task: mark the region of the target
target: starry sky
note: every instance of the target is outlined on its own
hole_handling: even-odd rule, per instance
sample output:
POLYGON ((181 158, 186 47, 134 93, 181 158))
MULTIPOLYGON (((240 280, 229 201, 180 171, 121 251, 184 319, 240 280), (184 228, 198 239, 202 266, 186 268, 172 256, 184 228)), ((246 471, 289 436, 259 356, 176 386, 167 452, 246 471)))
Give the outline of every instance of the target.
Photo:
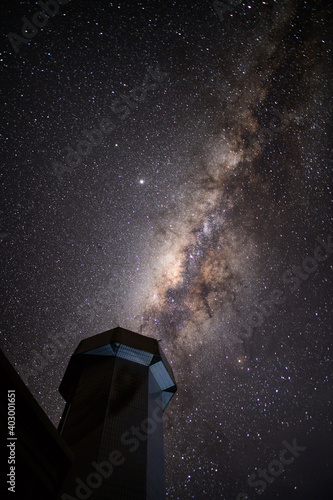
POLYGON ((175 1, 112 2, 71 0, 49 8, 49 17, 35 15, 40 9, 37 2, 4 0, 1 4, 1 229, 3 311, 0 345, 52 422, 57 426, 65 404, 57 390, 72 352, 83 338, 120 326, 159 339, 177 380, 178 389, 165 414, 165 450, 168 499, 260 499, 305 500, 332 498, 331 472, 333 467, 332 412, 332 231, 332 5, 325 0, 175 1), (295 459, 279 469, 281 454, 295 459))

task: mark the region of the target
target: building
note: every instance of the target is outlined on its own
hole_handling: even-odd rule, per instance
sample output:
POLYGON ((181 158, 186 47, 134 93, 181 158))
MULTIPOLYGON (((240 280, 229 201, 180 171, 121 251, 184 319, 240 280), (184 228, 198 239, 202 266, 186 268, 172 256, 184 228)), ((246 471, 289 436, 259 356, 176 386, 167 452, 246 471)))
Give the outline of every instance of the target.
POLYGON ((2 457, 4 458, 1 469, 2 474, 1 491, 1 498, 12 498, 18 500, 28 499, 33 494, 33 498, 55 500, 64 481, 70 469, 72 461, 72 452, 59 434, 54 426, 32 395, 3 352, 0 349, 0 372, 1 386, 0 427, 2 457))
POLYGON ((163 438, 162 414, 176 390, 176 385, 172 370, 161 349, 158 341, 119 327, 81 341, 71 358, 59 389, 67 403, 62 418, 59 431, 73 453, 73 466, 59 496, 60 500, 86 499, 97 500, 107 499, 118 500, 154 500, 165 499, 163 438))

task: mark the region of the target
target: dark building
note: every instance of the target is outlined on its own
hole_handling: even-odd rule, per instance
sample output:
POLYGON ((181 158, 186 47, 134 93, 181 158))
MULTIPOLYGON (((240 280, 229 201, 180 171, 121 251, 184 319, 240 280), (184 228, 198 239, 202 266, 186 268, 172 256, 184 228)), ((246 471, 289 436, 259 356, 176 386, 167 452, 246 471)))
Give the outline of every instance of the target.
POLYGON ((98 500, 154 500, 165 499, 162 413, 176 390, 176 385, 171 368, 160 348, 159 341, 118 327, 82 341, 72 356, 59 389, 67 404, 58 430, 73 452, 73 466, 60 495, 61 500, 85 499, 98 500))
POLYGON ((4 354, 0 350, 0 371, 1 387, 0 422, 1 446, 1 457, 3 461, 1 465, 1 498, 11 498, 18 500, 30 498, 41 499, 55 500, 62 484, 70 469, 72 455, 71 451, 25 385, 4 354))

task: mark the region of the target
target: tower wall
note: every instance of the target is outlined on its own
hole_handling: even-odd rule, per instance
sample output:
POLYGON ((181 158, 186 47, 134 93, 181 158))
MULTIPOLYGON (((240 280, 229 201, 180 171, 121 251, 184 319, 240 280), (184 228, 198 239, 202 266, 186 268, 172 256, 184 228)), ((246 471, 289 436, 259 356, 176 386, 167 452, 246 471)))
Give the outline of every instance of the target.
POLYGON ((74 465, 62 490, 61 500, 71 500, 78 498, 96 500, 165 500, 165 487, 162 412, 175 389, 174 380, 170 379, 171 368, 165 369, 166 360, 159 356, 159 348, 156 341, 131 332, 129 337, 124 332, 121 340, 117 332, 117 343, 111 341, 115 338, 110 336, 110 343, 105 344, 106 335, 101 333, 101 342, 105 345, 98 345, 96 337, 87 340, 87 346, 92 349, 86 350, 80 343, 79 350, 72 357, 63 381, 64 391, 67 395, 67 404, 61 428, 62 435, 74 453, 74 465), (144 352, 137 348, 140 340, 145 347, 144 352), (170 385, 171 392, 165 392, 170 385), (119 340, 128 343, 123 345, 119 340), (136 346, 131 348, 130 342, 136 346))

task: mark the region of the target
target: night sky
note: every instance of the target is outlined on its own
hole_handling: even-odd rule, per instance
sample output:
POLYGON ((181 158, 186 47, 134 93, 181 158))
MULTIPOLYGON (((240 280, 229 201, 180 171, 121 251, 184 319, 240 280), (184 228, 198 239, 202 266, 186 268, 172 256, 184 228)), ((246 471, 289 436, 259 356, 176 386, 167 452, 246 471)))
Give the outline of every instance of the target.
POLYGON ((34 16, 38 29, 30 21, 40 8, 37 2, 1 2, 1 189, 2 318, 1 347, 53 423, 57 426, 65 404, 57 390, 71 354, 82 339, 118 326, 163 340, 161 345, 174 371, 178 389, 165 414, 165 450, 168 499, 245 499, 311 500, 332 498, 333 441, 332 436, 332 268, 333 258, 332 209, 332 3, 323 0, 179 1, 72 1, 49 7, 50 18, 34 16))

